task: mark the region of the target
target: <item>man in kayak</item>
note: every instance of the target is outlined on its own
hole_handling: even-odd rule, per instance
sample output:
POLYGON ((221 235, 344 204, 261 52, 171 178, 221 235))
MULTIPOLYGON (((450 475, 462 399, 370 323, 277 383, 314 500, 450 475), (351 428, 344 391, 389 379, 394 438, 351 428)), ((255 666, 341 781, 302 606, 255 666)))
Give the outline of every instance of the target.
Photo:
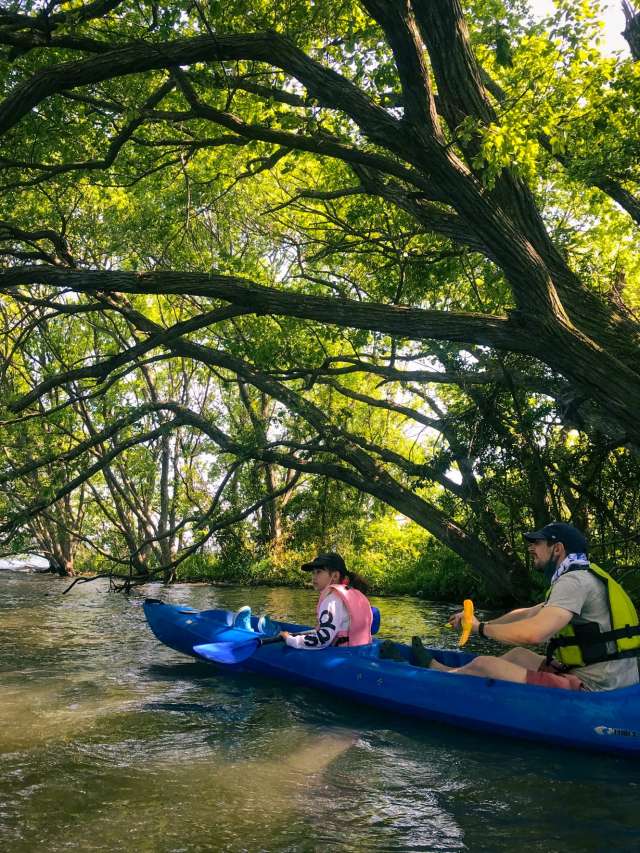
MULTIPOLYGON (((512 611, 494 620, 483 622, 474 617, 472 631, 485 638, 516 647, 500 657, 480 656, 461 668, 448 668, 433 659, 427 663, 432 668, 458 674, 473 675, 541 686, 574 690, 610 690, 638 683, 638 656, 640 652, 640 629, 635 608, 624 590, 603 570, 589 561, 587 541, 578 529, 568 523, 552 522, 540 530, 524 534, 535 568, 544 572, 549 588, 546 600, 534 606, 512 611), (539 645, 548 641, 546 657, 517 644, 539 645)), ((462 613, 456 613, 450 621, 455 628, 461 624, 462 613)))
POLYGON ((366 595, 368 588, 366 581, 355 572, 347 570, 344 560, 339 554, 333 552, 320 554, 312 561, 303 565, 301 569, 312 572, 312 583, 319 596, 317 608, 317 628, 302 635, 292 635, 286 631, 280 632, 287 645, 294 648, 308 650, 318 650, 337 645, 363 645, 371 643, 372 610, 366 595))

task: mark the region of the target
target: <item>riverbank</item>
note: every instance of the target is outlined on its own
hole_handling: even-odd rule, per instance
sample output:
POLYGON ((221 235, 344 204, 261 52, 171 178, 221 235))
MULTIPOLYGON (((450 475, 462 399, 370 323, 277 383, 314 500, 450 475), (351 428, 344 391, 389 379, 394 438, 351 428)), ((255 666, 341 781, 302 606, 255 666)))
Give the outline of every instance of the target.
MULTIPOLYGON (((372 593, 384 596, 405 595, 441 602, 460 601, 467 597, 474 597, 484 601, 490 599, 491 595, 485 584, 473 574, 467 566, 453 555, 439 554, 440 560, 435 560, 427 553, 411 560, 387 559, 377 553, 374 560, 370 555, 350 551, 345 549, 343 553, 347 566, 358 572, 368 581, 372 593)), ((301 564, 311 559, 315 552, 288 551, 256 559, 226 559, 211 555, 197 555, 178 567, 177 579, 182 583, 203 582, 222 585, 239 584, 246 586, 280 586, 292 588, 301 588, 309 585, 309 575, 300 569, 301 564)))
MULTIPOLYGON (((435 567, 416 564, 381 567, 362 564, 362 560, 346 558, 347 565, 367 579, 370 593, 384 597, 407 596, 442 603, 459 602, 470 597, 483 606, 497 608, 503 604, 464 566, 451 567, 445 563, 435 567)), ((301 570, 299 565, 310 556, 288 552, 275 557, 263 558, 252 561, 232 561, 206 555, 199 555, 180 565, 174 583, 220 587, 244 586, 253 588, 272 587, 295 589, 311 588, 309 574, 301 570)), ((94 570, 86 566, 76 573, 75 580, 113 574, 115 578, 123 578, 122 567, 104 564, 94 570)), ((150 576, 152 581, 160 580, 160 574, 150 576)))
MULTIPOLYGON (((470 597, 481 606, 498 609, 512 604, 498 599, 495 593, 458 558, 446 549, 425 549, 421 554, 392 552, 388 558, 380 551, 357 551, 347 548, 343 552, 347 565, 367 579, 372 594, 384 596, 409 596, 441 603, 459 602, 470 597)), ((222 556, 204 553, 194 555, 179 565, 176 574, 176 583, 199 584, 221 587, 242 585, 248 587, 278 587, 301 589, 309 586, 309 575, 299 567, 314 556, 317 550, 311 549, 303 552, 291 550, 255 557, 245 552, 222 556)), ((123 568, 103 560, 85 560, 78 563, 75 578, 88 578, 111 574, 122 577, 123 568)), ((41 562, 38 572, 46 571, 46 560, 37 557, 41 562)), ((21 571, 17 556, 11 571, 21 571)), ((540 589, 535 601, 544 592, 540 589)), ((160 578, 152 575, 154 581, 160 578)))

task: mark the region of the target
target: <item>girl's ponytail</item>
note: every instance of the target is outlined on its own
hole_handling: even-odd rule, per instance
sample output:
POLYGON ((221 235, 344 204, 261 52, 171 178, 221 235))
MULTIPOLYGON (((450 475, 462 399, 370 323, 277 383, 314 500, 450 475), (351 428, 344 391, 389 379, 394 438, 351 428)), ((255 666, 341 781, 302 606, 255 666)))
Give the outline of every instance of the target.
POLYGON ((356 572, 348 570, 346 574, 349 582, 349 587, 356 589, 365 595, 369 592, 369 583, 360 575, 356 572))

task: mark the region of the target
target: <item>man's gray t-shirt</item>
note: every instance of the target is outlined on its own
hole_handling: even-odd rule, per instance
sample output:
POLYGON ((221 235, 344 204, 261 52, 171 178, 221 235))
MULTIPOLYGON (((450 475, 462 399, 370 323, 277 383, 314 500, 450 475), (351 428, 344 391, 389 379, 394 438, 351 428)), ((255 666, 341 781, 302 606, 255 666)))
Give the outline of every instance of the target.
MULTIPOLYGON (((589 622, 597 622, 602 632, 611 630, 606 584, 587 570, 574 570, 561 575, 553 585, 546 605, 556 606, 571 611, 574 615, 570 624, 574 625, 589 622)), ((587 690, 610 690, 638 683, 638 658, 632 658, 598 663, 573 669, 571 673, 579 677, 587 690)), ((612 643, 607 645, 610 652, 615 652, 616 645, 612 643)))

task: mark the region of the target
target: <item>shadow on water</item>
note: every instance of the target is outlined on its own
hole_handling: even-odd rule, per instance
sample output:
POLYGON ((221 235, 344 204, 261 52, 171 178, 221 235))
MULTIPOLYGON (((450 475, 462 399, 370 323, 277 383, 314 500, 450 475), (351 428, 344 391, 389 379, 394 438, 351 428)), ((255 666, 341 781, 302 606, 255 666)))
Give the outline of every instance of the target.
MULTIPOLYGON (((146 628, 140 606, 87 584, 78 597, 60 599, 55 579, 32 576, 8 583, 0 579, 0 847, 15 853, 78 851, 347 851, 629 851, 637 848, 638 773, 633 762, 482 735, 352 705, 313 689, 293 686, 247 673, 223 673, 207 664, 191 661, 160 645, 146 628)), ((274 618, 312 620, 314 595, 303 590, 177 588, 159 593, 168 600, 202 608, 251 604, 255 612, 269 611, 274 618)), ((403 640, 415 632, 440 645, 453 642, 441 627, 448 609, 409 599, 382 599, 384 635, 403 640)))
POLYGON ((194 681, 212 678, 212 667, 206 663, 193 660, 170 664, 153 664, 148 667, 146 671, 141 673, 142 677, 147 677, 151 680, 180 680, 189 679, 194 681))

